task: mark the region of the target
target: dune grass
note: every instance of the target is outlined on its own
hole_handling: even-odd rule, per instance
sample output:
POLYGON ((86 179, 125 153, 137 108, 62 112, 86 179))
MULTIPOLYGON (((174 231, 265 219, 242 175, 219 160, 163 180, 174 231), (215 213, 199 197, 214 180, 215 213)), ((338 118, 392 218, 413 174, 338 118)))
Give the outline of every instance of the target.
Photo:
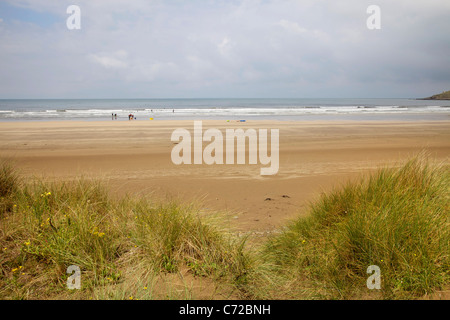
POLYGON ((0 299, 197 299, 205 287, 213 288, 207 298, 274 299, 415 299, 449 285, 450 230, 449 225, 449 167, 432 165, 422 155, 399 167, 382 169, 358 182, 353 182, 322 196, 310 206, 309 216, 294 221, 285 227, 281 233, 262 242, 256 250, 249 248, 245 238, 240 238, 225 228, 217 215, 205 214, 198 206, 167 201, 162 204, 143 197, 112 198, 102 183, 81 179, 74 181, 54 183, 39 181, 23 182, 11 166, 4 164, 0 167, 0 299), (70 265, 78 265, 82 272, 82 290, 67 290, 67 270, 70 265), (369 265, 379 266, 381 273, 381 290, 369 290, 366 285, 369 265))
POLYGON ((344 299, 355 298, 414 299, 449 285, 449 255, 450 251, 449 198, 450 177, 448 168, 442 166, 430 165, 422 154, 399 168, 384 168, 356 183, 350 183, 330 193, 322 195, 319 200, 311 204, 310 215, 306 218, 300 218, 286 227, 282 234, 269 240, 264 249, 265 263, 271 265, 275 273, 282 275, 285 280, 278 292, 282 294, 302 296, 311 298, 344 299), (369 276, 366 269, 372 265, 379 266, 381 274, 381 290, 369 290, 366 283, 369 276))
MULTIPOLYGON (((67 268, 71 265, 78 265, 82 272, 82 294, 76 293, 79 298, 90 298, 100 295, 113 298, 118 294, 105 289, 121 284, 123 296, 139 298, 136 292, 126 292, 137 287, 132 285, 125 291, 122 284, 127 281, 140 282, 139 290, 148 297, 152 295, 156 298, 161 292, 149 292, 159 275, 177 273, 182 267, 195 275, 209 277, 220 284, 225 278, 230 285, 238 284, 245 271, 247 258, 243 251, 242 240, 235 239, 219 228, 217 222, 213 227, 209 217, 199 218, 202 214, 199 208, 192 205, 181 205, 174 203, 154 203, 147 199, 126 197, 112 200, 101 183, 85 180, 60 183, 31 183, 20 187, 14 171, 8 166, 0 176, 3 195, 0 201, 2 205, 0 235, 1 260, 0 298, 48 298, 69 294, 66 288, 67 268), (8 186, 8 181, 15 186, 8 186)), ((170 288, 160 289, 165 292, 170 288)), ((167 299, 167 292, 162 296, 167 299)))

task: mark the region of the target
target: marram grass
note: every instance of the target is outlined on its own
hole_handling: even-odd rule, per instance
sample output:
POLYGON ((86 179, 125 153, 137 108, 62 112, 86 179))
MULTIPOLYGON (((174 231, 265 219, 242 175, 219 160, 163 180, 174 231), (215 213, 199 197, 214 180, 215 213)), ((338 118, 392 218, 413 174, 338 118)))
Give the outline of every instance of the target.
MULTIPOLYGON (((100 183, 84 180, 71 182, 46 184, 39 182, 11 188, 11 192, 0 200, 3 209, 0 213, 0 246, 1 250, 0 299, 40 299, 64 296, 82 298, 115 298, 119 296, 112 288, 134 288, 142 293, 143 297, 162 298, 148 289, 159 275, 177 273, 182 267, 198 277, 209 277, 220 283, 226 279, 231 287, 245 272, 245 254, 240 240, 233 238, 216 225, 208 224, 209 218, 200 219, 201 211, 193 205, 181 205, 174 203, 154 203, 148 200, 128 197, 114 200, 100 183), (80 267, 82 274, 82 290, 69 291, 66 285, 67 277, 66 270, 71 264, 80 267), (128 281, 143 283, 139 288, 131 284, 123 285, 128 281)), ((124 296, 138 297, 132 292, 125 292, 124 296)), ((8 170, 7 175, 14 175, 14 171, 8 170)), ((7 181, 18 181, 12 178, 7 181)))
POLYGON ((214 285, 209 298, 282 299, 353 299, 414 299, 449 287, 449 195, 450 177, 448 167, 432 165, 422 155, 399 167, 382 169, 358 182, 353 182, 322 196, 310 206, 310 214, 287 225, 280 234, 269 238, 255 249, 246 244, 246 239, 237 237, 223 226, 217 216, 205 215, 198 206, 171 202, 159 203, 143 197, 112 198, 101 183, 81 179, 73 182, 50 183, 21 181, 11 166, 3 164, 0 169, 0 299, 198 299, 198 284, 214 285), (82 290, 68 290, 66 269, 71 265, 78 265, 82 272, 82 290), (381 273, 381 290, 368 290, 366 268, 371 265, 379 266, 381 273))
POLYGON ((406 299, 417 298, 449 286, 449 269, 450 238, 449 217, 449 197, 450 177, 448 167, 432 165, 420 155, 399 168, 385 168, 356 183, 352 182, 330 193, 322 195, 320 199, 311 205, 310 214, 307 218, 300 218, 286 227, 282 234, 269 240, 264 251, 265 261, 273 266, 274 272, 284 275, 290 287, 299 286, 308 297, 323 298, 365 298, 406 299), (381 273, 381 290, 369 290, 366 283, 369 276, 366 269, 372 265, 379 266, 381 273))

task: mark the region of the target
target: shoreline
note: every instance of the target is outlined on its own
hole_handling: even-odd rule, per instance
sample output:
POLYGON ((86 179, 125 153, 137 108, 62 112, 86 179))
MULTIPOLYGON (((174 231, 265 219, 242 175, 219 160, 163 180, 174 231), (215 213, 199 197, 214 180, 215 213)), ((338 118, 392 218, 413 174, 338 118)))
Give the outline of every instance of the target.
POLYGON ((157 119, 151 120, 147 119, 143 120, 139 119, 137 120, 118 119, 116 120, 106 119, 100 120, 98 119, 88 120, 73 119, 59 120, 0 120, 0 123, 5 124, 28 124, 32 123, 41 124, 64 124, 69 123, 83 124, 126 123, 162 123, 169 124, 172 122, 181 122, 185 123, 197 121, 224 123, 228 122, 235 123, 235 122, 246 123, 250 122, 255 123, 294 123, 304 124, 311 123, 320 123, 324 124, 329 123, 343 124, 348 123, 360 124, 369 123, 381 123, 385 122, 394 123, 409 123, 417 121, 421 123, 426 122, 446 122, 450 123, 450 113, 448 113, 449 119, 425 119, 409 120, 387 119, 373 119, 369 120, 351 119, 336 119, 332 120, 328 119, 316 120, 309 120, 307 119, 303 120, 291 119, 287 120, 265 119, 257 118, 259 119, 242 119, 246 122, 240 122, 240 120, 232 119, 204 119, 200 118, 186 119, 157 119))
MULTIPOLYGON (((130 120, 136 122, 146 122, 151 121, 155 122, 164 121, 236 121, 240 120, 253 121, 275 121, 288 122, 292 121, 299 122, 324 121, 329 122, 354 121, 359 122, 366 121, 370 122, 375 121, 384 122, 384 121, 407 122, 430 121, 442 121, 443 118, 450 120, 450 112, 443 111, 441 112, 432 112, 428 113, 422 112, 388 113, 325 113, 312 113, 298 114, 250 115, 246 114, 238 115, 190 116, 175 114, 168 114, 156 115, 146 114, 144 115, 137 113, 138 119, 130 120)), ((0 118, 0 124, 14 122, 20 123, 25 122, 27 123, 40 122, 120 122, 129 121, 126 115, 122 114, 116 119, 112 121, 111 116, 103 117, 95 116, 91 118, 85 117, 78 117, 54 119, 50 118, 46 119, 8 118, 0 118)))

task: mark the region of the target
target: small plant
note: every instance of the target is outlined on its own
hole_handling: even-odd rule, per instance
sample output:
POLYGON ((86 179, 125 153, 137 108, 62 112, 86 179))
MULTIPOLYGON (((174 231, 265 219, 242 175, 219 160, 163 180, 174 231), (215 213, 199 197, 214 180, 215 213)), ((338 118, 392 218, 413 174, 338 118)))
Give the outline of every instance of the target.
POLYGON ((2 198, 7 197, 13 194, 18 188, 18 176, 14 169, 13 168, 9 163, 3 162, 5 163, 0 163, 0 198, 2 198))

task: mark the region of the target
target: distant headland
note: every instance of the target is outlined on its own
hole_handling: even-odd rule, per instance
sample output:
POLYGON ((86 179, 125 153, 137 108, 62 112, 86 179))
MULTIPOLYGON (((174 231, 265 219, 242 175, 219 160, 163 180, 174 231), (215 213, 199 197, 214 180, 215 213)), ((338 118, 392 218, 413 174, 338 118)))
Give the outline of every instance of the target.
POLYGON ((419 99, 417 100, 450 100, 450 90, 448 91, 442 92, 441 94, 437 94, 430 97, 419 99))

